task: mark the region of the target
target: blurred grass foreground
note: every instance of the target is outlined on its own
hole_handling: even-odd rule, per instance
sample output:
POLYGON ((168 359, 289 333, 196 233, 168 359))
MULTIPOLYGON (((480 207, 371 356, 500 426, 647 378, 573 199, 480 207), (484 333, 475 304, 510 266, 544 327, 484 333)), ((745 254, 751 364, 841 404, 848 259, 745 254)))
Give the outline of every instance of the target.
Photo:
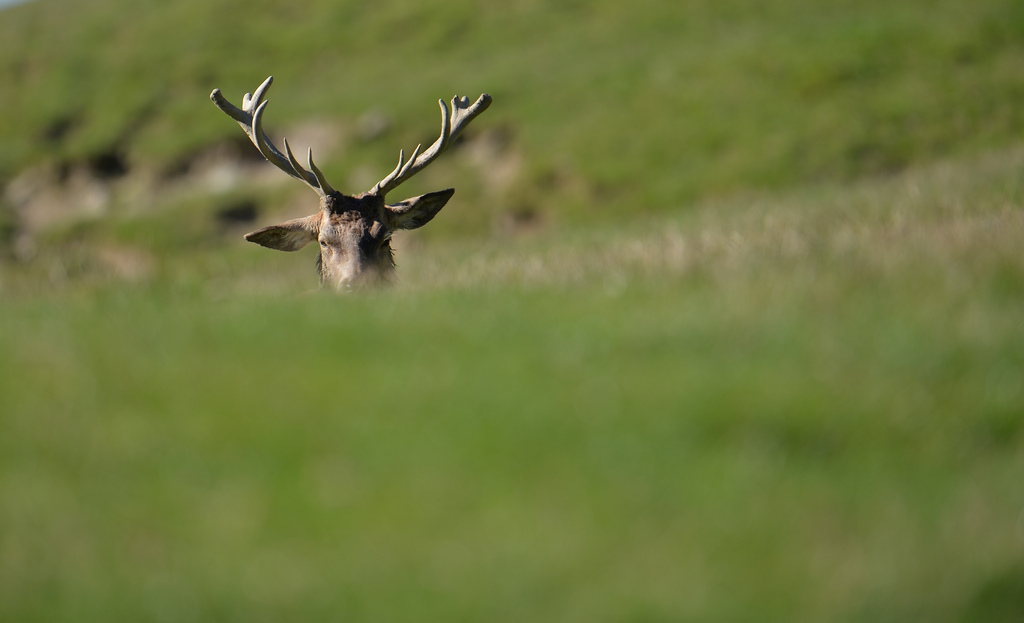
POLYGON ((36 0, 0 11, 0 257, 0 621, 675 621, 1014 622, 1024 620, 1024 7, 1009 1, 557 2, 155 2, 36 0), (309 294, 316 281, 311 253, 276 254, 241 241, 243 231, 315 210, 313 194, 251 156, 244 135, 206 99, 213 86, 235 101, 273 72, 267 131, 313 145, 330 180, 355 193, 387 174, 398 148, 432 140, 436 98, 490 91, 496 102, 458 146, 409 184, 408 195, 456 185, 455 199, 430 225, 397 242, 400 282, 389 290, 349 298, 309 294))

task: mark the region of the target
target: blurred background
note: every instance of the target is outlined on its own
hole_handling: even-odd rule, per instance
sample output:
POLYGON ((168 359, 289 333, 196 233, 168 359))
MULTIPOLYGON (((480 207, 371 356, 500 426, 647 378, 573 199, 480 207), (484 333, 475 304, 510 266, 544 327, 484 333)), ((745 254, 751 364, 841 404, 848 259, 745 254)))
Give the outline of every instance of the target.
POLYGON ((1024 4, 1013 0, 703 0, 659 1, 289 0, 29 0, 0 7, 0 621, 267 621, 290 620, 479 621, 1022 621, 1024 613, 1024 4), (208 101, 214 87, 237 105, 269 75, 275 76, 264 123, 270 137, 313 152, 332 185, 349 194, 365 191, 392 169, 398 150, 431 143, 439 131, 437 99, 490 92, 495 102, 445 155, 401 189, 404 197, 455 186, 457 195, 429 226, 395 238, 399 283, 386 291, 347 297, 315 294, 314 249, 278 254, 243 241, 244 232, 316 211, 316 195, 263 161, 239 128, 208 101))

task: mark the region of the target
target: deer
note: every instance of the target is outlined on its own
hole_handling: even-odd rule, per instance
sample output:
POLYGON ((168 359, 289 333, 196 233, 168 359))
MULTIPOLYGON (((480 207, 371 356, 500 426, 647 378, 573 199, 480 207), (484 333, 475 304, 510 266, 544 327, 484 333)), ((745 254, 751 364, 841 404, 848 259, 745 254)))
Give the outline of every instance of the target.
POLYGON ((264 158, 290 176, 302 181, 319 195, 319 211, 306 217, 289 220, 245 234, 244 239, 267 248, 289 252, 296 251, 317 240, 320 248, 316 263, 321 288, 344 292, 362 287, 392 282, 396 272, 391 240, 394 231, 416 229, 431 221, 453 196, 455 188, 424 194, 391 204, 386 202, 387 195, 426 167, 451 146, 468 124, 490 106, 492 97, 484 92, 472 105, 467 97, 454 96, 450 110, 443 100, 439 100, 442 118, 440 137, 421 154, 421 143, 406 160, 404 149, 399 152, 398 166, 368 191, 355 195, 343 194, 332 187, 314 162, 311 147, 308 151, 306 169, 299 163, 285 138, 283 152, 272 144, 263 129, 262 120, 268 101, 264 99, 273 81, 271 75, 251 94, 245 93, 241 109, 228 102, 217 88, 212 91, 211 99, 218 108, 237 122, 264 158))

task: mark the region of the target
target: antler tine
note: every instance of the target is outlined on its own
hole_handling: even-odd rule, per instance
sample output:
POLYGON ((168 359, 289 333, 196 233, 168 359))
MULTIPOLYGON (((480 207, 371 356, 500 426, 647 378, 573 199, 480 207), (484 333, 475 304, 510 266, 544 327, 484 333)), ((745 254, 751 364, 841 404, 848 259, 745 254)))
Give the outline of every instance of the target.
MULTIPOLYGON (((408 172, 415 162, 422 146, 422 144, 418 144, 414 150, 408 161, 402 168, 397 177, 401 179, 408 175, 408 172)), ((437 151, 440 153, 441 149, 437 151)))
POLYGON ((374 187, 373 191, 374 195, 383 186, 391 182, 396 177, 397 177, 403 167, 405 161, 404 156, 404 149, 400 149, 398 163, 393 171, 374 187))
POLYGON ((427 166, 450 146, 462 130, 477 116, 486 110, 491 103, 491 96, 484 93, 470 106, 468 97, 455 96, 452 100, 452 108, 450 112, 443 100, 439 100, 442 117, 442 126, 439 138, 423 153, 419 154, 419 145, 407 161, 404 161, 404 151, 400 151, 399 164, 391 173, 375 185, 370 193, 383 196, 416 174, 427 166))
MULTIPOLYGON (((294 176, 303 181, 308 185, 319 192, 323 195, 328 194, 334 190, 323 180, 324 184, 320 184, 323 177, 322 173, 316 174, 303 168, 294 155, 286 138, 283 141, 288 160, 289 167, 295 172, 294 176)), ((307 166, 312 163, 311 149, 310 147, 307 159, 307 166)))
POLYGON ((321 171, 315 164, 313 160, 312 149, 310 146, 307 155, 307 164, 317 181, 319 187, 327 196, 335 192, 335 191, 326 180, 325 177, 321 171))
POLYGON ((286 139, 284 143, 287 156, 270 142, 262 126, 262 116, 268 102, 263 99, 274 79, 271 75, 259 86, 253 94, 246 93, 243 98, 241 110, 225 99, 218 88, 211 93, 211 99, 215 105, 238 123, 246 133, 251 141, 268 161, 289 175, 304 182, 316 191, 322 197, 330 194, 335 191, 326 181, 322 173, 313 163, 311 149, 308 158, 308 164, 312 172, 305 169, 300 165, 292 153, 286 139))

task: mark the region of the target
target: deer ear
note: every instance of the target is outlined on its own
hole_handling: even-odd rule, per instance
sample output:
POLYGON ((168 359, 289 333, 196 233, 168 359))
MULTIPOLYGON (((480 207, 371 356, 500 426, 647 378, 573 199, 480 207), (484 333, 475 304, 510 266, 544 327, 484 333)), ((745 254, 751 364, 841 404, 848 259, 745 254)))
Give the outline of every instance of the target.
POLYGON ((391 215, 391 229, 402 229, 409 230, 419 228, 431 220, 446 204, 454 193, 454 189, 435 192, 408 199, 396 204, 386 206, 391 215))
POLYGON ((303 218, 290 220, 277 225, 267 227, 245 234, 244 238, 249 241, 271 249, 290 252, 298 250, 318 237, 321 213, 319 213, 303 218))

